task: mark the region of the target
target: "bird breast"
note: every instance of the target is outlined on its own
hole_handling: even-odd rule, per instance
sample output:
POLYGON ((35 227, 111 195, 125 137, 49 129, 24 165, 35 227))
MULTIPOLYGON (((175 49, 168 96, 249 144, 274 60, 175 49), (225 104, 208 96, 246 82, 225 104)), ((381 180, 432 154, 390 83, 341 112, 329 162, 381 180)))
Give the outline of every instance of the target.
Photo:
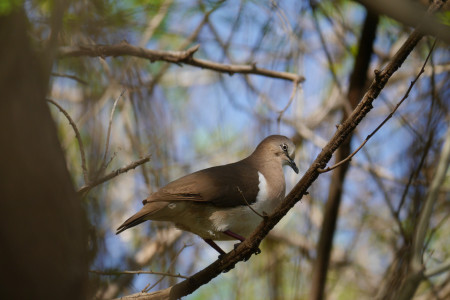
MULTIPOLYGON (((259 182, 259 189, 255 203, 251 204, 251 208, 246 205, 230 208, 215 210, 209 218, 211 221, 216 232, 222 232, 228 230, 247 238, 252 233, 262 220, 261 215, 268 215, 272 213, 276 207, 284 197, 285 190, 284 186, 275 188, 269 186, 265 177, 262 173, 258 172, 259 182), (259 216, 255 211, 260 214, 259 216)), ((222 239, 229 239, 229 237, 225 235, 222 239)))

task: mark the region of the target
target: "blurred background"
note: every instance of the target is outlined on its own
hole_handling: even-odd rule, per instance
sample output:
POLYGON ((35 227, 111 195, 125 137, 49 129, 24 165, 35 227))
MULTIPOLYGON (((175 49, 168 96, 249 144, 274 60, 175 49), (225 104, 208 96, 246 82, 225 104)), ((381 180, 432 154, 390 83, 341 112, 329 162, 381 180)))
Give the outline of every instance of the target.
MULTIPOLYGON (((57 38, 56 57, 51 67, 48 96, 71 116, 79 131, 85 152, 86 171, 83 175, 79 143, 65 115, 52 103, 48 103, 74 187, 78 190, 111 172, 150 154, 150 161, 101 184, 79 193, 88 218, 89 270, 89 291, 92 298, 108 299, 145 290, 150 292, 169 287, 183 279, 171 276, 121 274, 122 271, 153 271, 190 276, 217 260, 217 253, 197 236, 177 230, 165 223, 148 222, 115 236, 115 229, 141 207, 143 199, 163 185, 188 173, 212 166, 237 161, 247 156, 265 136, 272 134, 282 134, 294 139, 300 175, 286 169, 287 192, 294 186, 348 114, 357 104, 373 79, 375 69, 381 69, 401 46, 418 20, 405 21, 387 6, 382 10, 368 10, 358 1, 183 1, 171 0, 83 1, 68 2, 57 38), (114 45, 125 41, 133 46, 166 51, 181 51, 200 44, 194 58, 230 65, 249 65, 305 77, 298 82, 255 74, 231 74, 193 66, 126 56, 72 55, 59 49, 90 45, 114 45)), ((326 299, 388 299, 407 275, 412 239, 417 228, 417 221, 436 171, 449 122, 450 76, 450 53, 446 41, 438 41, 422 75, 396 113, 351 161, 348 166, 321 175, 303 198, 270 233, 261 245, 262 253, 200 288, 186 299, 311 299, 324 293, 326 299)), ((435 39, 426 36, 391 79, 374 104, 374 108, 335 157, 346 157, 391 113, 421 69, 435 39)), ((423 262, 427 270, 448 265, 450 250, 450 179, 448 171, 444 183, 440 187, 425 240, 423 262)), ((32 47, 39 48, 51 38, 54 1, 22 1, 29 22, 27 30, 32 47)), ((450 295, 450 275, 448 268, 422 281, 413 299, 448 299, 450 295)), ((429 1, 405 1, 418 11, 425 8, 429 1)), ((438 17, 444 25, 449 23, 449 11, 445 9, 438 17)), ((235 242, 219 242, 229 252, 235 242)))

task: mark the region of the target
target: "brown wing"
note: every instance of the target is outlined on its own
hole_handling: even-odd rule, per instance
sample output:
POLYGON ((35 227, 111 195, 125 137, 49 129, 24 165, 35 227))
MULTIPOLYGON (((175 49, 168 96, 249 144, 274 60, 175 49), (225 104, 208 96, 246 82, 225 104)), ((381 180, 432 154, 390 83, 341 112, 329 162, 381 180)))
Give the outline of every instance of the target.
POLYGON ((259 190, 258 186, 259 184, 258 171, 243 161, 236 163, 205 169, 185 176, 170 183, 146 199, 144 203, 164 201, 191 201, 206 202, 221 207, 233 207, 246 204, 245 200, 250 204, 255 202, 259 190), (242 195, 239 191, 238 187, 242 191, 242 195))
POLYGON ((253 204, 256 200, 257 195, 259 191, 259 182, 258 171, 243 161, 238 164, 236 163, 202 170, 188 175, 178 179, 170 183, 143 201, 144 207, 137 213, 125 221, 117 230, 116 234, 135 226, 147 220, 153 214, 167 206, 169 202, 178 201, 194 201, 212 204, 218 207, 234 207, 242 205, 253 204))

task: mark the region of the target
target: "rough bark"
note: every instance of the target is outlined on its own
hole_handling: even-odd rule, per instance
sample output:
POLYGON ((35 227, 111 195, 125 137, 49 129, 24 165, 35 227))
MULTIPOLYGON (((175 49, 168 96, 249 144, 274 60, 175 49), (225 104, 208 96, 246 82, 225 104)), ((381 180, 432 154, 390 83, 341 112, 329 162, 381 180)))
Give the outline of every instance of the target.
MULTIPOLYGON (((0 102, 0 210, 2 214, 0 221, 0 269, 2 270, 0 284, 3 299, 86 299, 87 273, 85 219, 80 199, 76 195, 66 165, 65 159, 57 137, 56 128, 45 100, 49 79, 52 57, 50 47, 41 56, 34 51, 27 34, 28 24, 27 18, 23 9, 17 7, 12 13, 0 16, 0 39, 2 43, 0 50, 0 88, 2 95, 0 102)), ((48 46, 53 48, 51 37, 48 46)))

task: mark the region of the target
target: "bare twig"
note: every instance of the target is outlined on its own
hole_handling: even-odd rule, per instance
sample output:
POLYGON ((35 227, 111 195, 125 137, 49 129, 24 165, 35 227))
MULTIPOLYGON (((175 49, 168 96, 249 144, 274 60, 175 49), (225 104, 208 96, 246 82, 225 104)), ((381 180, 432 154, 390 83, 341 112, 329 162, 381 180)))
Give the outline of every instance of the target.
POLYGON ((147 271, 115 271, 113 270, 107 271, 91 270, 89 272, 95 274, 109 276, 113 276, 129 274, 135 275, 136 274, 145 274, 160 275, 169 277, 182 278, 186 279, 190 277, 179 274, 173 274, 165 272, 147 271))
POLYGON ((68 113, 61 107, 58 103, 51 99, 46 99, 47 101, 48 102, 56 106, 65 116, 68 120, 74 131, 79 145, 81 158, 81 165, 82 167, 84 180, 85 184, 89 184, 89 178, 87 169, 86 164, 85 153, 83 143, 78 129, 75 123, 68 113))
POLYGON ((444 272, 446 272, 450 270, 450 260, 446 262, 445 262, 438 266, 432 269, 427 270, 424 274, 424 276, 429 278, 434 276, 439 275, 444 272))
MULTIPOLYGON (((361 145, 346 158, 338 163, 332 166, 325 169, 318 169, 319 173, 323 173, 328 172, 338 167, 351 160, 354 155, 359 152, 360 149, 369 141, 371 137, 375 135, 378 130, 390 119, 392 118, 394 114, 402 103, 406 100, 410 92, 415 84, 418 80, 420 76, 424 73, 424 69, 430 57, 436 43, 436 39, 429 52, 423 65, 419 72, 415 78, 410 84, 410 85, 402 99, 399 101, 392 111, 378 126, 373 132, 368 135, 361 145)), ((378 70, 374 73, 377 74, 378 70)))
MULTIPOLYGON (((169 271, 175 263, 177 258, 181 253, 182 251, 188 247, 192 246, 184 244, 182 248, 176 253, 170 264, 168 268, 169 271)), ((162 276, 161 278, 152 285, 149 288, 150 283, 140 292, 147 292, 154 288, 157 284, 161 282, 166 276, 162 276)))
POLYGON ((286 111, 290 106, 295 98, 295 96, 297 93, 299 83, 298 81, 294 81, 293 84, 293 88, 288 102, 285 107, 278 112, 277 122, 278 130, 279 132, 280 128, 280 123, 283 116, 286 111))
POLYGON ((106 157, 108 152, 110 136, 111 133, 112 123, 113 116, 118 102, 123 95, 125 91, 125 89, 124 88, 119 96, 118 96, 113 105, 113 107, 111 111, 109 122, 106 141, 105 150, 101 166, 102 166, 103 169, 106 169, 107 166, 106 161, 106 157))
POLYGON ((333 80, 335 83, 341 96, 343 95, 343 89, 335 70, 335 65, 333 61, 332 57, 327 45, 326 40, 321 29, 316 13, 316 10, 313 6, 312 13, 315 29, 317 30, 321 43, 323 50, 325 53, 328 65, 328 69, 330 70, 333 80))
POLYGON ((83 194, 83 193, 87 192, 94 187, 107 181, 119 175, 137 167, 138 166, 143 164, 149 161, 151 156, 152 155, 148 155, 134 162, 133 162, 126 166, 113 171, 103 177, 92 182, 80 188, 78 191, 79 194, 83 194))
POLYGON ((237 186, 237 189, 241 195, 245 202, 248 207, 257 215, 263 219, 267 217, 267 215, 265 216, 256 211, 248 202, 246 198, 241 189, 237 186))
POLYGON ((141 47, 145 47, 145 46, 153 35, 155 31, 160 25, 166 16, 168 12, 169 8, 172 4, 174 0, 167 0, 163 2, 162 2, 156 15, 151 18, 145 31, 142 33, 141 38, 139 42, 139 46, 141 47))
POLYGON ((425 160, 432 146, 434 134, 431 132, 426 143, 418 165, 417 164, 416 170, 413 170, 410 175, 404 189, 401 197, 400 202, 395 212, 397 216, 398 218, 400 214, 400 212, 405 201, 408 193, 408 191, 413 181, 413 179, 417 178, 425 162, 425 160))
POLYGON ((76 76, 72 75, 65 74, 53 72, 52 71, 51 75, 57 77, 62 77, 71 79, 76 81, 84 85, 87 85, 88 83, 88 82, 76 76))
POLYGON ((62 47, 59 51, 59 57, 68 57, 89 56, 94 57, 98 56, 102 57, 115 56, 133 56, 148 59, 152 62, 157 61, 164 61, 179 64, 185 64, 229 74, 232 75, 236 73, 247 74, 253 74, 299 82, 303 82, 305 78, 299 75, 287 72, 275 71, 257 67, 255 64, 247 65, 233 65, 223 64, 201 59, 197 59, 193 57, 194 53, 199 49, 200 45, 194 46, 184 51, 163 51, 146 49, 133 46, 123 41, 122 43, 113 45, 85 45, 73 47, 62 47))

